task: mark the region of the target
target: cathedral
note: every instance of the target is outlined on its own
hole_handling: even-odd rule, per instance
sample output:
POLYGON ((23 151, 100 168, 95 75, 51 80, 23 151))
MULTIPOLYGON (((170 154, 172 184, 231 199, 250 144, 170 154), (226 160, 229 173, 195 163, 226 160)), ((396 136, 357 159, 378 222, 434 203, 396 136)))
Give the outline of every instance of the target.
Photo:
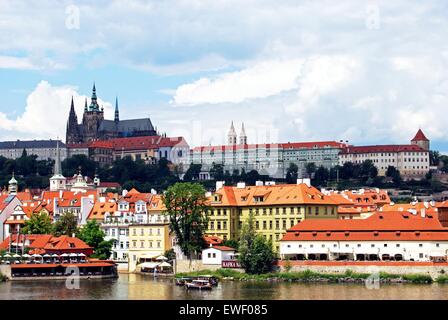
POLYGON ((73 98, 72 98, 66 133, 66 143, 71 144, 84 143, 96 140, 105 140, 113 138, 144 136, 154 136, 158 135, 149 118, 141 119, 119 120, 118 98, 116 99, 114 120, 108 120, 104 119, 104 109, 98 105, 95 85, 94 83, 90 106, 88 106, 86 98, 83 116, 81 125, 79 124, 74 106, 73 98))

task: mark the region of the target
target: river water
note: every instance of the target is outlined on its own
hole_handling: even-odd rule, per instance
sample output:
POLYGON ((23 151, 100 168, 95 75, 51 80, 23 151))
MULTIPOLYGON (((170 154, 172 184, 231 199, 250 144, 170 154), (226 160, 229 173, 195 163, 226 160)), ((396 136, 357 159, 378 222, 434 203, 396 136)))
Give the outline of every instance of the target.
POLYGON ((364 284, 291 283, 277 282, 253 282, 223 281, 211 291, 187 291, 182 287, 174 286, 172 279, 154 279, 151 275, 121 274, 118 279, 89 280, 82 280, 78 289, 67 289, 65 281, 52 281, 12 282, 0 283, 0 300, 11 299, 21 300, 74 299, 103 299, 112 300, 121 299, 144 300, 169 300, 186 299, 190 300, 210 299, 214 300, 263 299, 299 300, 376 299, 415 299, 419 300, 432 299, 444 300, 448 298, 448 285, 438 284, 423 285, 411 284, 381 284, 379 289, 368 289, 364 284))

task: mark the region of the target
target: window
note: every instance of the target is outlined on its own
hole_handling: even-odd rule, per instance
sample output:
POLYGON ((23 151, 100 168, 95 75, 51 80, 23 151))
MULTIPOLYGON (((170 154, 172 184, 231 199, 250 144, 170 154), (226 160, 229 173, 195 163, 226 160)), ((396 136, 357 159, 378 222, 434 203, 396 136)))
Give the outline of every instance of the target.
POLYGON ((142 248, 144 248, 144 241, 141 241, 140 246, 142 248))
POLYGON ((396 247, 400 247, 400 244, 396 244, 396 247))
POLYGON ((423 244, 419 244, 419 247, 423 247, 423 244))
POLYGON ((419 258, 423 258, 424 254, 423 256, 423 253, 419 253, 419 258))
POLYGON ((361 246, 361 244, 357 244, 357 247, 360 248, 361 246))
POLYGON ((375 244, 371 244, 372 249, 374 246, 375 248, 375 244))

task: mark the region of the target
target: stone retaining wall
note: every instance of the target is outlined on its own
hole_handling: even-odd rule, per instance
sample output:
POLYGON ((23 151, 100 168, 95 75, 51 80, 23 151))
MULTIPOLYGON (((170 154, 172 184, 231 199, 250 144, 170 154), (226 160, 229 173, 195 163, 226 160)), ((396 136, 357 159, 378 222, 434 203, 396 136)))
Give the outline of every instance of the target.
MULTIPOLYGON (((382 265, 314 265, 304 264, 302 265, 292 265, 290 271, 300 272, 302 271, 309 270, 320 273, 342 274, 349 270, 358 273, 369 273, 369 274, 382 272, 386 273, 403 275, 408 274, 421 274, 430 275, 435 280, 439 275, 448 274, 448 267, 443 265, 437 266, 413 265, 400 266, 382 265)), ((280 271, 285 271, 284 265, 279 267, 280 271)))
POLYGON ((11 277, 11 269, 10 265, 0 265, 0 273, 8 277, 9 280, 11 277))

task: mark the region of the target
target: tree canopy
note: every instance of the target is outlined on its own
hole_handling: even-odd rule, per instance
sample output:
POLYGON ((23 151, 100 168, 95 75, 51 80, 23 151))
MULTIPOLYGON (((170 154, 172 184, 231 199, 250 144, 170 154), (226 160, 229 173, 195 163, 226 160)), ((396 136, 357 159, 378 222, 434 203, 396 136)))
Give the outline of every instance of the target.
POLYGON ((204 233, 208 226, 208 219, 207 215, 208 207, 206 204, 205 190, 200 184, 192 183, 177 183, 168 188, 163 197, 163 200, 166 207, 170 222, 170 229, 176 237, 177 243, 184 254, 190 258, 197 254, 205 245, 204 237, 204 233))
POLYGON ((238 260, 244 270, 245 268, 246 273, 253 274, 259 274, 268 272, 272 270, 272 264, 274 260, 274 254, 271 241, 264 238, 264 236, 257 234, 254 227, 253 214, 250 214, 248 220, 243 226, 241 232, 238 250, 239 252, 238 260))
POLYGON ((23 234, 51 234, 53 231, 53 226, 51 222, 51 218, 45 213, 41 212, 42 213, 38 213, 32 214, 29 220, 25 221, 24 226, 21 230, 22 235, 23 234))

